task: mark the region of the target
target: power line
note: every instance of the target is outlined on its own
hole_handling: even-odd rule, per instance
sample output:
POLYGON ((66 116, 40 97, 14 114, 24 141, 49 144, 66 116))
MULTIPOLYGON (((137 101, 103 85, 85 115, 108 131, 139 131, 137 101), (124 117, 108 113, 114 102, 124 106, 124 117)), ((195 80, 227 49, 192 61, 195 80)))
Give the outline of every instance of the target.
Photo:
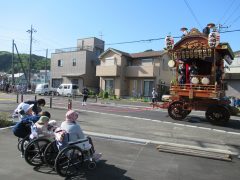
MULTIPOLYGON (((163 40, 166 38, 164 37, 160 37, 158 38, 144 39, 140 40, 128 41, 121 42, 111 43, 106 43, 105 45, 109 46, 112 45, 130 44, 134 43, 138 43, 149 42, 163 40)), ((219 33, 224 33, 239 32, 240 30, 240 29, 236 29, 234 30, 230 30, 221 32, 219 33)), ((33 51, 35 52, 46 51, 46 47, 45 49, 39 49, 33 51)), ((177 39, 181 38, 181 36, 175 36, 172 38, 177 39)), ((55 48, 56 49, 48 49, 48 51, 53 51, 57 49, 55 48)), ((56 48, 58 49, 59 49, 61 48, 56 48)))
POLYGON ((232 32, 236 32, 240 31, 240 29, 235 29, 237 30, 232 30, 220 32, 221 33, 227 33, 232 32))
POLYGON ((237 23, 238 19, 240 19, 240 16, 239 16, 233 20, 233 22, 228 26, 232 26, 236 21, 237 23))
POLYGON ((187 0, 184 0, 184 1, 186 5, 190 11, 195 20, 198 24, 200 28, 201 30, 202 28, 202 27, 199 21, 198 20, 198 19, 195 14, 187 0))
POLYGON ((223 24, 223 25, 227 23, 229 20, 234 14, 238 9, 240 6, 240 2, 238 5, 230 15, 223 24))
POLYGON ((217 24, 221 24, 220 23, 224 18, 231 8, 233 4, 236 0, 233 0, 226 10, 225 11, 222 16, 219 20, 217 24))
MULTIPOLYGON (((165 38, 166 37, 162 37, 158 38, 147 39, 141 40, 129 41, 114 43, 109 43, 104 45, 112 45, 127 44, 135 43, 148 42, 160 40, 164 40, 165 38)), ((235 29, 237 30, 230 30, 222 32, 219 33, 225 33, 236 32, 240 31, 240 29, 235 29)), ((176 39, 181 38, 181 36, 175 36, 172 38, 176 39)))

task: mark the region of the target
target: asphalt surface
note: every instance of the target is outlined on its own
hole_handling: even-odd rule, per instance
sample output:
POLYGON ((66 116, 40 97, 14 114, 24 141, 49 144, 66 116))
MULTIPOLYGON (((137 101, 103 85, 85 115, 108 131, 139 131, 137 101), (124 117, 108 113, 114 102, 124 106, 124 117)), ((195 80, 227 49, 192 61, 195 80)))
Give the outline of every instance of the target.
MULTIPOLYGON (((239 160, 233 155, 233 161, 229 162, 190 156, 159 152, 156 149, 157 142, 168 142, 188 145, 192 145, 203 148, 212 148, 224 150, 230 150, 237 155, 240 151, 239 129, 237 127, 234 132, 232 127, 228 127, 223 129, 216 127, 213 128, 189 125, 187 121, 182 124, 169 121, 164 112, 158 112, 148 109, 147 104, 118 104, 106 103, 99 105, 94 104, 94 99, 92 103, 85 107, 74 105, 74 108, 80 112, 80 117, 79 122, 84 130, 89 133, 98 133, 101 138, 93 136, 94 143, 98 152, 103 152, 103 157, 95 171, 88 171, 84 168, 81 175, 72 179, 121 179, 164 179, 168 180, 181 179, 187 180, 194 179, 239 179, 239 160), (156 119, 155 113, 158 113, 160 117, 156 119), (118 135, 121 138, 113 138, 118 135), (140 141, 131 140, 135 138, 140 141), (133 115, 137 117, 129 117, 133 115)), ((16 146, 17 140, 12 134, 10 129, 0 130, 0 179, 60 179, 64 179, 47 167, 34 168, 30 166, 21 158, 16 146)), ((12 95, 0 94, 0 111, 11 113, 17 104, 12 95)), ((58 121, 62 121, 67 107, 66 100, 57 98, 55 99, 59 99, 58 108, 51 109, 45 108, 51 112, 53 119, 58 121)), ((238 117, 234 117, 233 121, 238 124, 238 117)), ((201 113, 196 115, 201 118, 201 113)))
POLYGON ((24 159, 20 157, 20 153, 16 148, 17 140, 12 134, 10 129, 0 130, 0 180, 18 180, 22 179, 27 180, 40 180, 44 179, 59 180, 63 179, 82 180, 143 180, 149 179, 153 180, 157 180, 161 179, 166 180, 224 180, 229 179, 234 180, 238 180, 240 175, 240 160, 236 158, 231 162, 222 161, 182 155, 168 153, 158 152, 153 144, 135 144, 122 141, 117 141, 98 138, 93 138, 93 141, 98 152, 102 152, 103 156, 98 164, 96 169, 91 171, 87 170, 84 166, 79 176, 68 178, 59 177, 51 168, 45 166, 39 167, 33 167, 26 163, 24 159))
MULTIPOLYGON (((89 99, 87 106, 81 106, 79 100, 73 100, 73 109, 79 111, 80 115, 78 120, 84 130, 90 132, 96 132, 104 135, 107 134, 115 136, 123 136, 123 138, 131 138, 146 139, 147 142, 165 142, 181 144, 203 148, 211 148, 225 150, 229 150, 236 155, 240 153, 240 138, 239 140, 240 133, 238 124, 240 124, 239 117, 231 117, 231 121, 234 121, 235 126, 229 127, 214 126, 209 123, 195 122, 199 119, 202 119, 202 112, 191 112, 195 115, 190 117, 190 121, 174 121, 167 117, 167 113, 159 109, 152 109, 145 102, 145 106, 141 106, 125 104, 106 104, 90 102, 93 99, 89 99)), ((67 98, 54 97, 53 102, 53 108, 44 108, 44 110, 48 110, 52 115, 52 119, 62 122, 65 116, 67 105, 67 98)), ((16 96, 9 94, 3 94, 2 99, 0 102, 0 110, 11 113, 17 105, 16 100, 16 96)), ((23 100, 34 99, 34 95, 25 95, 23 100)), ((50 97, 43 97, 49 102, 46 98, 50 97)))

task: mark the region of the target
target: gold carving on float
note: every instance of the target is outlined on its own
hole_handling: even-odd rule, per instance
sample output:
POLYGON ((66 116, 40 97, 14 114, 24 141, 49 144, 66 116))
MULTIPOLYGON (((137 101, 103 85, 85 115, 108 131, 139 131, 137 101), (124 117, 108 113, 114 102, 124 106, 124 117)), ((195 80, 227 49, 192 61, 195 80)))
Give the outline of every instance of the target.
POLYGON ((187 49, 175 51, 173 54, 174 59, 186 59, 193 58, 200 59, 204 59, 208 57, 212 57, 213 51, 212 49, 208 48, 206 49, 187 49))

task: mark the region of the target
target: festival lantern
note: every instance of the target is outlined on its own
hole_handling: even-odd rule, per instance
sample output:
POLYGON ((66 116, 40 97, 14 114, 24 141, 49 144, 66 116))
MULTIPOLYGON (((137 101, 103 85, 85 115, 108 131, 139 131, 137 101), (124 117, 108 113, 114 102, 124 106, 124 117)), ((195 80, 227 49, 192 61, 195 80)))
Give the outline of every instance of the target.
POLYGON ((166 49, 170 50, 171 48, 172 50, 174 43, 174 41, 173 36, 172 38, 169 34, 165 39, 165 43, 166 49))
POLYGON ((220 36, 219 32, 218 32, 215 30, 211 32, 208 37, 208 44, 210 48, 214 48, 218 46, 220 42, 220 36))

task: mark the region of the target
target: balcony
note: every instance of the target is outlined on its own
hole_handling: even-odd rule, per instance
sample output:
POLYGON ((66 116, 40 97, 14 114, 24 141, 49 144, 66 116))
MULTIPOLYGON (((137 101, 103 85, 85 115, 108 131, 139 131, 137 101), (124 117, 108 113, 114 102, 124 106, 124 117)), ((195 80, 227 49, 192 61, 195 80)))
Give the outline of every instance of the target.
POLYGON ((155 76, 154 73, 155 75, 154 71, 155 71, 155 73, 157 68, 153 66, 128 66, 126 69, 126 77, 155 77, 155 76))
POLYGON ((109 66, 97 66, 96 71, 96 76, 106 76, 104 77, 109 76, 120 76, 120 67, 116 65, 113 65, 109 66))

